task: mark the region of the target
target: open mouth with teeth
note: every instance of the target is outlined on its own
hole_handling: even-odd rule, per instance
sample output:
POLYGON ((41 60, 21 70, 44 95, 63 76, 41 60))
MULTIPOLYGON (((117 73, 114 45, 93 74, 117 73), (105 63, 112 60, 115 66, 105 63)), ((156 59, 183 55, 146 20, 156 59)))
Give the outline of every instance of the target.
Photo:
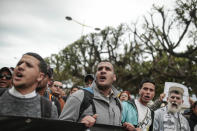
POLYGON ((150 99, 150 96, 145 96, 144 95, 145 99, 150 99))
POLYGON ((171 106, 178 107, 177 103, 173 102, 171 104, 173 105, 171 106))
POLYGON ((106 79, 106 77, 104 76, 100 76, 99 78, 101 82, 104 82, 106 79))
POLYGON ((22 78, 23 77, 22 73, 18 72, 17 72, 15 76, 15 78, 16 80, 22 78))

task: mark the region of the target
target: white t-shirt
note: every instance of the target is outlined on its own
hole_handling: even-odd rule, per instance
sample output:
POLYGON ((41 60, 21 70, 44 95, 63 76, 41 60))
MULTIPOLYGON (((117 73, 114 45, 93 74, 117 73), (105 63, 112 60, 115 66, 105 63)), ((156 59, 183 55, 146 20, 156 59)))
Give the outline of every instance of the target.
POLYGON ((135 103, 137 107, 138 113, 138 125, 142 130, 143 131, 148 131, 152 122, 151 116, 151 112, 149 108, 140 103, 139 100, 137 100, 136 98, 135 103))

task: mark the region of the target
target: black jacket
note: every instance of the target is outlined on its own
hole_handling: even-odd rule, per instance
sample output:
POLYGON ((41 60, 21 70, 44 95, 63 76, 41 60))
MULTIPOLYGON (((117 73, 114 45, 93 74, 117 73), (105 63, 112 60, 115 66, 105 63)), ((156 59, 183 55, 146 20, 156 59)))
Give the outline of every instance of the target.
POLYGON ((189 122, 190 127, 191 131, 195 131, 194 130, 195 125, 197 129, 197 115, 196 115, 193 113, 192 113, 188 120, 189 122))

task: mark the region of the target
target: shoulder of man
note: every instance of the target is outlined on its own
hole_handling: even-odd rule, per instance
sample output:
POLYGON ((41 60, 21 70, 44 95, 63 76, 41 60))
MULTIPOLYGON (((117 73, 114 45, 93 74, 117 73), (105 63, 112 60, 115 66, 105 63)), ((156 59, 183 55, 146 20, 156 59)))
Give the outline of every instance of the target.
POLYGON ((7 88, 0 88, 0 96, 2 96, 5 91, 9 89, 7 88))
POLYGON ((82 100, 84 96, 84 91, 80 89, 80 90, 77 91, 70 95, 67 99, 67 100, 73 97, 74 97, 79 100, 82 101, 82 100))
POLYGON ((130 100, 128 101, 124 101, 123 100, 122 105, 123 111, 125 109, 126 110, 130 109, 129 110, 131 109, 136 112, 137 112, 137 108, 135 104, 134 100, 130 100))
POLYGON ((154 111, 155 116, 157 113, 157 115, 161 114, 159 115, 163 114, 163 112, 167 111, 166 110, 166 107, 161 107, 163 108, 160 108, 154 111))
POLYGON ((137 108, 135 101, 135 99, 131 99, 127 101, 125 101, 134 107, 137 108))
POLYGON ((93 101, 94 93, 92 89, 93 88, 87 87, 89 88, 83 88, 82 91, 84 92, 84 96, 81 103, 79 113, 79 118, 80 118, 83 112, 91 105, 92 105, 92 110, 93 114, 96 114, 96 108, 93 101))
POLYGON ((181 112, 180 115, 184 121, 188 122, 188 120, 181 112))

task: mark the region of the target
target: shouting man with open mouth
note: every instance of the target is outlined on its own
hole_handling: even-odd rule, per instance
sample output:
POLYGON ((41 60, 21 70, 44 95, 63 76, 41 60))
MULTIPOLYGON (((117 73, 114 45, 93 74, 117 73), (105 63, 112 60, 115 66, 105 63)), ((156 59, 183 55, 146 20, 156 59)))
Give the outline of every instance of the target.
POLYGON ((184 91, 183 89, 179 87, 174 87, 174 86, 169 88, 169 92, 167 100, 168 104, 167 106, 159 109, 155 111, 154 124, 153 123, 154 131, 190 131, 190 128, 187 120, 186 119, 180 112, 183 102, 183 95, 184 91))

